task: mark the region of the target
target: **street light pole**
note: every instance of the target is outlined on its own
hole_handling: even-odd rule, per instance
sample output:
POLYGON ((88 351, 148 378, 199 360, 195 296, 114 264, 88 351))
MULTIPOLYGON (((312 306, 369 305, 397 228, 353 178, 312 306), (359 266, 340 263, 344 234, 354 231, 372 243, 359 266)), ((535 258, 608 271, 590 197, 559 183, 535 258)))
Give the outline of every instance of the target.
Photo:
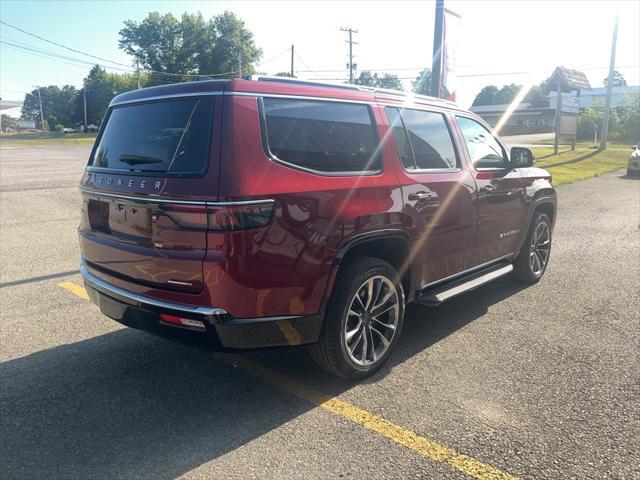
POLYGON ((42 102, 40 88, 40 86, 37 86, 39 102, 39 106, 41 121, 41 130, 44 131, 44 120, 42 102))
POLYGON ((607 85, 607 90, 603 120, 602 132, 600 140, 600 150, 606 150, 608 135, 611 103, 612 89, 613 85, 616 49, 618 26, 618 15, 616 15, 613 32, 609 73, 607 85))
POLYGON ((441 96, 442 58, 443 36, 444 12, 444 0, 436 0, 433 52, 431 75, 431 96, 438 98, 442 97, 441 96))
POLYGON ((82 82, 84 83, 83 87, 83 96, 84 116, 84 132, 87 133, 88 127, 87 116, 87 112, 86 91, 86 80, 82 82))

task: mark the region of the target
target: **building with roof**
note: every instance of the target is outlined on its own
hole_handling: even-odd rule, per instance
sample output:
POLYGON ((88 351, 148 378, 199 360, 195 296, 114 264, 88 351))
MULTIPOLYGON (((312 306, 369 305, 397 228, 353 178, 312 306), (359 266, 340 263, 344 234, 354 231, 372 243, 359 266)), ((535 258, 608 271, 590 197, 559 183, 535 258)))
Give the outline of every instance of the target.
MULTIPOLYGON (((605 87, 598 87, 585 91, 581 91, 581 94, 579 98, 579 107, 581 111, 592 106, 594 102, 600 99, 604 102, 606 96, 607 88, 605 87)), ((624 95, 629 94, 640 94, 640 86, 626 86, 622 87, 614 86, 612 90, 611 106, 614 107, 619 104, 624 95)), ((554 91, 549 93, 549 107, 555 109, 557 93, 554 91)), ((562 97, 569 96, 576 96, 576 91, 564 93, 563 92, 562 97)))
MULTIPOLYGON (((506 121, 500 131, 501 135, 515 135, 531 133, 541 133, 553 131, 555 119, 555 108, 543 107, 533 107, 528 103, 520 103, 506 121)), ((494 105, 472 106, 470 110, 480 116, 490 125, 494 127, 503 116, 510 104, 502 104, 500 105, 494 105)))

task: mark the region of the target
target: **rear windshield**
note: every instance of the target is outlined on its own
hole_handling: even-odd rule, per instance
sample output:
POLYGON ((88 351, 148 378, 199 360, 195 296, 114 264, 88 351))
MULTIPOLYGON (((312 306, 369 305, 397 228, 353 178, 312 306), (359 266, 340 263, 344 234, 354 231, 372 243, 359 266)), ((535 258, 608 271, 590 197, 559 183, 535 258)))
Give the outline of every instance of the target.
POLYGON ((264 107, 268 147, 271 154, 283 162, 315 171, 332 173, 374 171, 379 170, 379 159, 376 153, 376 136, 369 109, 367 105, 324 101, 312 101, 292 99, 264 98, 264 107))
POLYGON ((133 172, 188 174, 202 173, 206 170, 212 127, 213 98, 178 99, 117 107, 111 110, 93 156, 89 164, 96 167, 133 172))

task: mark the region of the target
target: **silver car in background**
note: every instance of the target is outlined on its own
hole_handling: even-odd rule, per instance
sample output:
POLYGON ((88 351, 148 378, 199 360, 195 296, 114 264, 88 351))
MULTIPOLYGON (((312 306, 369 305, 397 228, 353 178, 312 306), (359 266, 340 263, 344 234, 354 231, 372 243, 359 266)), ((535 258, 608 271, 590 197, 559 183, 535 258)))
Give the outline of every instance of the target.
POLYGON ((633 147, 633 151, 629 156, 627 168, 627 176, 636 175, 640 175, 640 144, 638 144, 633 147))

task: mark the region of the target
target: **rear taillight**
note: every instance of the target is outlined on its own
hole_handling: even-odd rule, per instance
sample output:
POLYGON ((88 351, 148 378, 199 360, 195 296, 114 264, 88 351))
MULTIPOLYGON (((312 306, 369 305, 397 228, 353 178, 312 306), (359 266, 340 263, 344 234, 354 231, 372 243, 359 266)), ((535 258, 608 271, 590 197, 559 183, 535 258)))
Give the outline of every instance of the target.
POLYGON ((239 230, 263 227, 269 224, 273 215, 275 204, 273 201, 265 201, 265 202, 235 205, 208 206, 208 229, 211 231, 228 231, 239 230))
POLYGON ((162 206, 162 213, 171 219, 176 224, 183 228, 214 231, 232 231, 264 227, 270 223, 276 205, 273 200, 266 201, 234 204, 210 204, 206 206, 174 205, 162 206))
POLYGON ((162 205, 161 208, 162 212, 171 219, 174 223, 183 228, 205 230, 207 227, 207 211, 204 206, 178 205, 162 205))

